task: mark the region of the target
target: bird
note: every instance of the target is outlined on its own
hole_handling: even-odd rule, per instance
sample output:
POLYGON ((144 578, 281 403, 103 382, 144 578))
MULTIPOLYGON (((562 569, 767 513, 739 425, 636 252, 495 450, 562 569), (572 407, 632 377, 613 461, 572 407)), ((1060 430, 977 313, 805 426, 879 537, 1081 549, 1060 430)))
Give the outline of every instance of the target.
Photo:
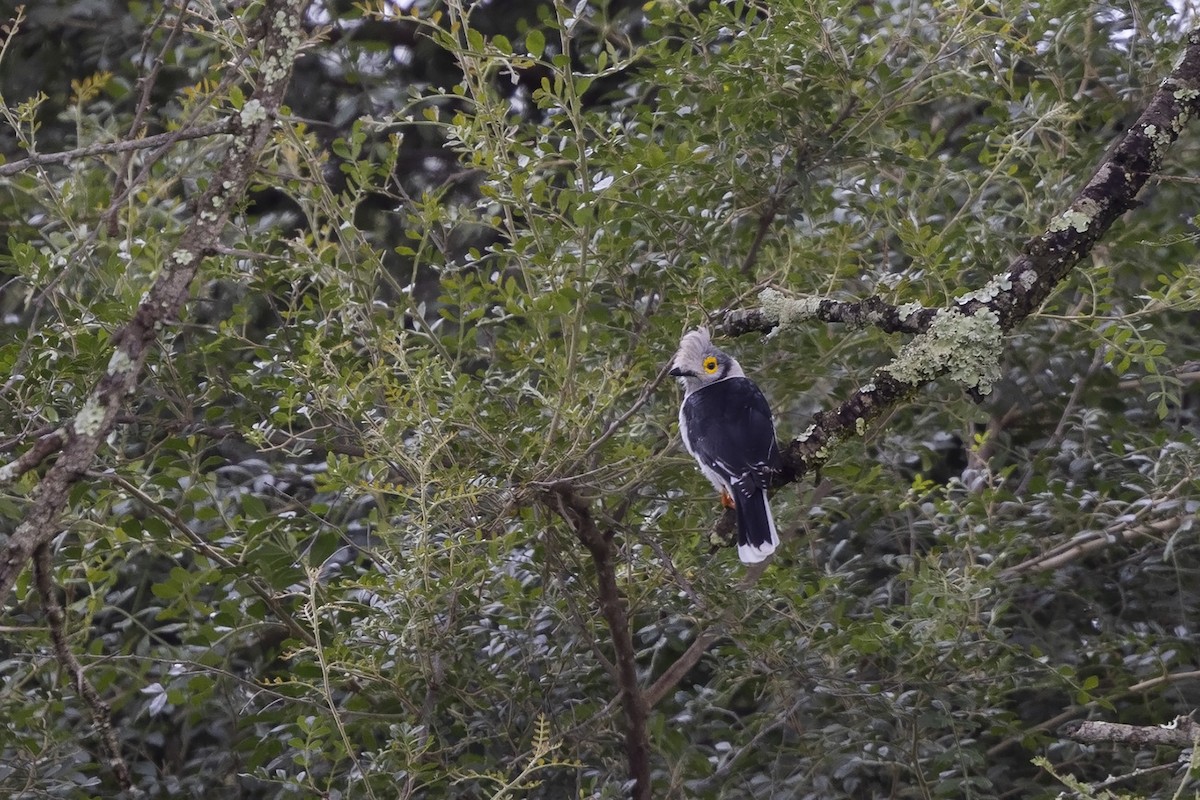
POLYGON ((714 346, 707 329, 702 327, 684 334, 670 365, 669 374, 677 378, 684 392, 679 413, 679 425, 683 444, 721 496, 722 504, 736 511, 739 559, 751 565, 760 562, 774 552, 780 541, 766 495, 771 473, 776 469, 780 458, 770 406, 759 387, 747 377, 736 359, 714 346))

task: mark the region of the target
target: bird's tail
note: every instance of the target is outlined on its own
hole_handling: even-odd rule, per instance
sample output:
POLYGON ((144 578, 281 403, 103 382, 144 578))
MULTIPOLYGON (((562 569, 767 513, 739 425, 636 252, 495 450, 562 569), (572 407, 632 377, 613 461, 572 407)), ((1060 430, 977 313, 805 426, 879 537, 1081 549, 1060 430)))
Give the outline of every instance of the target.
POLYGON ((738 551, 740 560, 747 564, 758 563, 774 552, 779 543, 779 538, 765 492, 762 488, 755 486, 749 491, 736 491, 735 505, 738 533, 738 551))

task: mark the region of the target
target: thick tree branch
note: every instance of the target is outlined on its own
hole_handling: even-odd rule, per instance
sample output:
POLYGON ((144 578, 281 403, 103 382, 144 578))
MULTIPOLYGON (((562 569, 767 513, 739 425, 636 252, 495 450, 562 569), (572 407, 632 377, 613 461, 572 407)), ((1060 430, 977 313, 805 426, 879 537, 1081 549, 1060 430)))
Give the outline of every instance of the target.
POLYGON ((874 326, 888 333, 923 333, 928 327, 937 310, 924 308, 917 304, 897 306, 877 296, 873 296, 854 302, 815 297, 790 299, 769 288, 762 293, 763 306, 749 309, 726 310, 720 328, 732 337, 756 332, 768 333, 778 327, 784 327, 793 322, 809 319, 825 322, 846 324, 854 328, 874 326))
POLYGON ((168 257, 157 279, 131 320, 113 336, 114 350, 105 372, 71 422, 65 428, 66 439, 58 458, 32 493, 30 507, 0 555, 0 602, 7 598, 16 579, 38 547, 50 540, 59 530, 59 518, 67 504, 70 489, 90 467, 99 448, 113 428, 126 397, 133 392, 148 355, 163 327, 174 319, 187 298, 189 288, 203 258, 212 253, 233 209, 241 200, 268 141, 290 78, 292 64, 302 43, 301 22, 305 0, 267 0, 259 16, 263 31, 256 57, 262 82, 237 116, 236 133, 226 158, 213 173, 207 188, 196 202, 193 219, 168 257))
POLYGON ((51 563, 49 543, 42 543, 36 549, 34 556, 34 568, 35 582, 48 623, 55 654, 58 661, 71 677, 71 683, 86 703, 91 712, 92 718, 108 756, 108 763, 120 787, 126 791, 132 788, 131 773, 122 755, 119 742, 112 728, 110 708, 87 679, 82 666, 71 651, 65 633, 65 614, 59 602, 51 577, 51 563))
POLYGON ((650 751, 647 727, 647 703, 638 683, 636 661, 626 608, 618 585, 613 561, 614 549, 611 532, 601 531, 596 524, 589 504, 568 486, 557 486, 548 493, 547 502, 571 527, 590 554, 595 565, 601 612, 612 635, 619 687, 626 716, 626 750, 631 776, 635 783, 632 796, 636 800, 650 800, 650 751))
POLYGON ((958 298, 950 307, 936 310, 891 305, 872 299, 854 305, 808 298, 789 301, 777 293, 765 293, 763 307, 749 312, 728 312, 720 329, 728 333, 758 331, 809 318, 875 323, 886 330, 904 330, 907 324, 923 332, 910 341, 891 364, 877 371, 873 379, 837 407, 817 415, 812 426, 783 450, 785 467, 776 476, 776 485, 792 482, 826 461, 834 444, 851 435, 861 435, 868 426, 928 382, 947 373, 976 395, 987 394, 998 375, 1001 337, 1035 311, 1123 213, 1137 206, 1136 196, 1150 177, 1161 168, 1165 154, 1188 122, 1200 113, 1200 27, 1189 33, 1185 50, 1172 73, 1164 79, 1139 118, 1107 155, 1067 208, 1051 219, 1044 232, 1027 243, 1021 256, 983 287, 958 298))
POLYGON ((661 702, 695 666, 711 646, 725 634, 724 625, 716 624, 700 633, 684 653, 671 664, 645 693, 645 702, 650 709, 661 702))
POLYGON ((1099 721, 1076 721, 1063 726, 1058 730, 1061 736, 1085 743, 1115 742, 1143 748, 1160 746, 1191 747, 1200 741, 1200 726, 1189 717, 1178 717, 1169 726, 1137 726, 1099 721))
POLYGON ((69 438, 67 431, 63 427, 40 436, 35 444, 15 459, 0 467, 0 485, 14 481, 39 465, 52 454, 58 452, 69 438))
MULTIPOLYGON (((1060 730, 1074 718, 1100 709, 1100 701, 1093 700, 1081 705, 1073 706, 1049 719, 1042 721, 1020 731, 989 748, 986 753, 988 758, 995 758, 1011 748, 1019 745, 1033 735, 1049 731, 1060 730)), ((1122 698, 1151 691, 1163 685, 1200 679, 1200 670, 1191 672, 1173 673, 1142 681, 1105 698, 1105 703, 1110 704, 1122 698)))

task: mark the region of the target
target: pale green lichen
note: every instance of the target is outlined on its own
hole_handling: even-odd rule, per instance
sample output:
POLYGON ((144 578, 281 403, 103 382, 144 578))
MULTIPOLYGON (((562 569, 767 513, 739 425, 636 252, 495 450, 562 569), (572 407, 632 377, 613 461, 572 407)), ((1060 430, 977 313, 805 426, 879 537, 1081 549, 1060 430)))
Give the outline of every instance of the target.
POLYGON ((760 293, 759 297, 764 316, 780 327, 786 327, 791 323, 811 319, 817 312, 822 301, 817 297, 789 298, 774 289, 766 288, 760 293))
MULTIPOLYGON (((1161 157, 1162 152, 1171 144, 1172 136, 1170 132, 1152 124, 1145 124, 1142 129, 1143 134, 1149 139, 1155 156, 1161 157)), ((1186 123, 1186 111, 1181 114, 1182 120, 1178 116, 1171 121, 1172 128, 1178 133, 1181 128, 1181 122, 1186 123)))
POLYGON ((897 309, 898 316, 901 322, 905 322, 915 314, 924 310, 923 306, 919 303, 912 302, 900 305, 897 309))
POLYGON ((797 437, 797 441, 804 442, 808 440, 816 430, 817 426, 815 424, 811 424, 808 428, 797 437))
POLYGON ((874 382, 871 382, 861 387, 859 391, 864 394, 868 394, 876 390, 876 386, 874 382))
POLYGON ((248 127, 267 118, 267 111, 258 99, 251 99, 246 102, 239 115, 242 125, 248 127))
POLYGON ((191 263, 195 258, 195 254, 190 251, 182 249, 174 250, 171 256, 174 261, 179 264, 184 265, 191 263))
POLYGON ((1088 218, 1089 225, 1076 229, 1082 232, 1090 226, 1090 222, 1100 215, 1102 208, 1101 204, 1095 200, 1090 198, 1083 198, 1077 202, 1077 211, 1088 218))
POLYGON ((1012 290, 1013 283, 1006 272, 995 276, 986 284, 982 287, 957 298, 955 302, 959 305, 965 305, 974 300, 984 303, 989 303, 1003 293, 1012 290))
POLYGON ((1072 210, 1063 216, 1070 226, 1078 232, 1082 233, 1086 231, 1090 225, 1091 219, 1089 216, 1081 212, 1072 210))
POLYGON ((941 311, 935 316, 927 332, 907 343, 887 370, 898 380, 915 386, 947 373, 950 379, 986 395, 1000 376, 999 359, 1002 348, 1002 337, 999 318, 992 309, 984 308, 969 316, 955 310, 941 311))
POLYGON ((855 419, 855 428, 856 434, 860 436, 864 435, 866 428, 866 421, 863 417, 859 417, 855 419))
POLYGON ((1049 225, 1049 230, 1057 232, 1072 229, 1079 233, 1083 233, 1087 231, 1100 211, 1100 205, 1089 197, 1076 202, 1075 206, 1053 219, 1049 225))
POLYGON ((94 395, 89 397, 74 418, 73 425, 76 432, 80 435, 94 437, 99 433, 103 424, 105 415, 105 408, 94 395))
POLYGON ((1022 273, 1019 279, 1021 284, 1024 288, 1027 291, 1031 290, 1036 284, 1039 276, 1035 270, 1030 269, 1022 273))
POLYGON ((117 349, 111 356, 108 366, 108 374, 125 374, 133 371, 135 367, 134 363, 125 350, 117 349))
POLYGON ((1179 88, 1173 94, 1174 98, 1182 102, 1188 102, 1200 97, 1200 90, 1189 88, 1179 88))

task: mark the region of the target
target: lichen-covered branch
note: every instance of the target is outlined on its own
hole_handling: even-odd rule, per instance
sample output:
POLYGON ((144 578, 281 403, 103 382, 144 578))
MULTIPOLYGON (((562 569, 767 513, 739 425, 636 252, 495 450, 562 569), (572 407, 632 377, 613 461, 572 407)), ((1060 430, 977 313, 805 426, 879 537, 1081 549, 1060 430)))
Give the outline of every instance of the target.
POLYGON ((720 330, 728 335, 735 336, 756 332, 769 333, 775 329, 810 319, 825 322, 845 324, 853 328, 873 326, 889 333, 924 333, 938 310, 925 308, 917 303, 894 305, 877 296, 851 302, 813 296, 794 298, 769 288, 760 293, 761 307, 726 311, 720 325, 720 330))
POLYGON ((1173 746, 1183 748, 1195 746, 1200 740, 1200 726, 1189 717, 1178 717, 1169 726, 1139 726, 1099 721, 1080 721, 1069 723, 1058 730, 1061 736, 1085 743, 1115 742, 1138 747, 1173 746))
POLYGON ((72 420, 64 427, 61 453, 34 490, 23 520, 9 538, 0 557, 0 602, 7 598, 19 573, 25 568, 36 549, 59 532, 59 521, 71 488, 92 464, 99 446, 112 430, 126 398, 133 392, 151 348, 164 326, 177 317, 202 260, 214 251, 232 210, 241 200, 268 141, 290 77, 292 64, 303 42, 302 13, 307 0, 269 0, 260 8, 261 37, 254 56, 261 81, 236 117, 232 142, 225 159, 214 171, 207 187, 195 203, 192 220, 163 264, 159 276, 132 317, 113 337, 113 352, 106 369, 72 420))
POLYGON ((1123 213, 1135 207, 1138 192, 1161 167, 1168 149, 1189 121, 1200 113, 1200 31, 1199 27, 1188 34, 1186 47, 1174 70, 1164 79, 1139 118, 1110 152, 1067 208, 1052 218, 1043 233, 1026 243, 1021 256, 984 286, 958 298, 947 308, 894 307, 873 298, 856 304, 810 298, 790 300, 770 290, 763 293, 761 308, 727 314, 721 330, 730 334, 766 330, 811 319, 877 325, 887 331, 919 331, 893 361, 836 408, 817 414, 812 425, 784 449, 784 467, 776 476, 776 485, 794 481, 826 460, 834 444, 851 435, 862 435, 868 426, 929 381, 947 374, 976 396, 987 394, 998 375, 1002 336, 1032 314, 1123 213))

